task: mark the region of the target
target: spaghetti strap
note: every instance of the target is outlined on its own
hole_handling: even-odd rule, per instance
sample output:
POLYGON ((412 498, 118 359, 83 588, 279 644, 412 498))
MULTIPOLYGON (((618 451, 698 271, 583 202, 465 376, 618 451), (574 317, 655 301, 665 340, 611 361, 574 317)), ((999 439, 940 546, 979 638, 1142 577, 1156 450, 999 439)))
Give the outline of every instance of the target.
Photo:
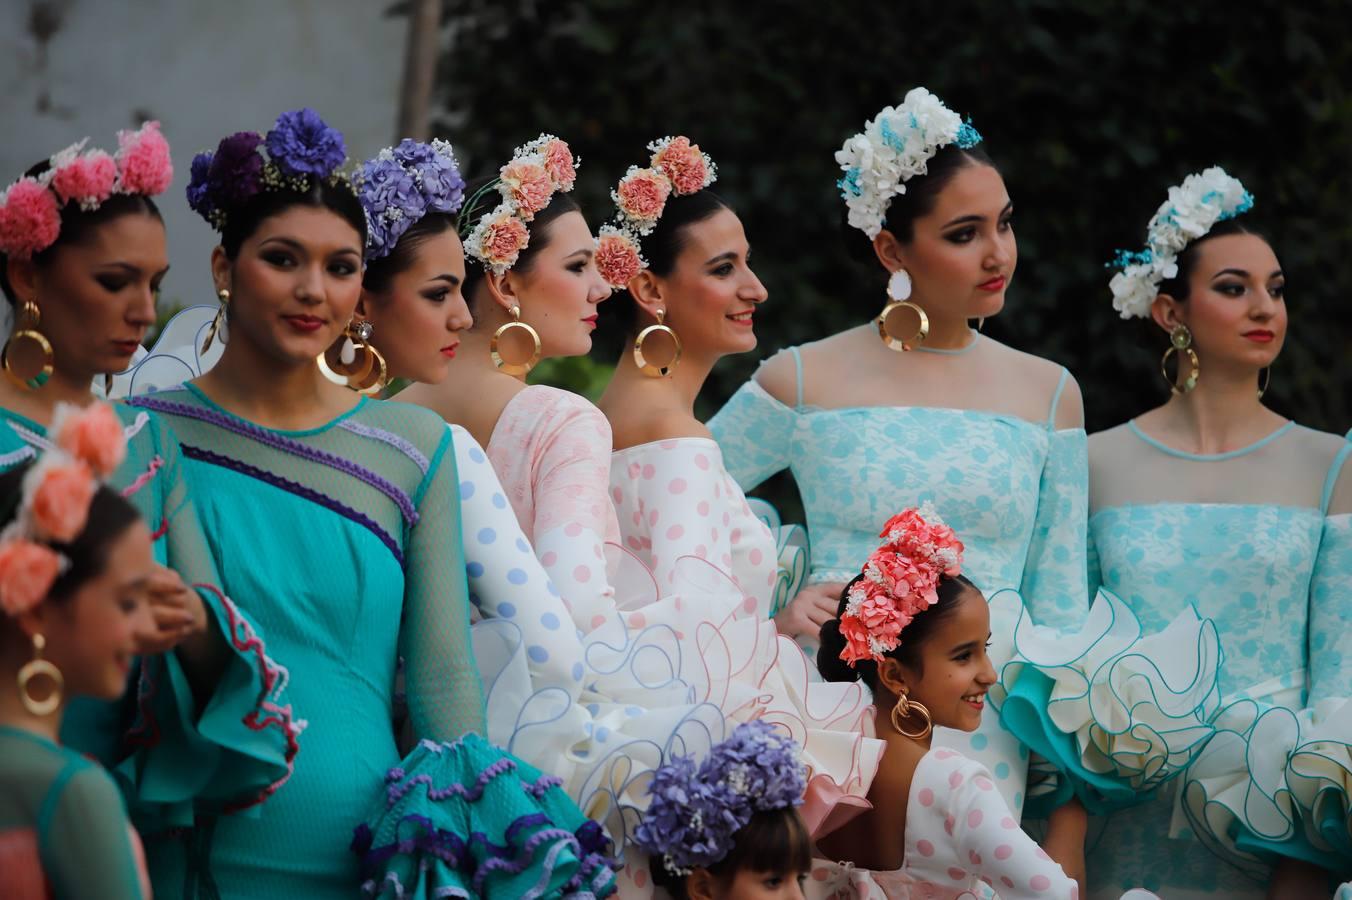
POLYGON ((789 350, 794 360, 796 380, 796 400, 795 409, 798 410, 802 408, 803 404, 803 369, 799 346, 792 346, 789 350))
POLYGON ((1320 510, 1322 514, 1327 515, 1334 490, 1340 474, 1348 457, 1352 452, 1352 440, 1346 441, 1337 454, 1327 473, 1321 495, 1320 510))
POLYGON ((1061 375, 1051 401, 1048 418, 1046 425, 1049 430, 1054 430, 1058 405, 1065 386, 1070 377, 1067 368, 1061 367, 1061 375))

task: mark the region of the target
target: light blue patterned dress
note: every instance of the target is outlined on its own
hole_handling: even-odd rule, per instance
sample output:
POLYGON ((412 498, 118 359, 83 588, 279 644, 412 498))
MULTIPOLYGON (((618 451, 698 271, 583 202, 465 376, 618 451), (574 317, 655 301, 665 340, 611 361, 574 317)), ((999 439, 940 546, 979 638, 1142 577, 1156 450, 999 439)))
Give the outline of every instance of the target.
MULTIPOLYGON (((802 363, 798 348, 790 349, 798 372, 798 400, 792 408, 773 397, 754 379, 745 383, 708 425, 722 447, 726 468, 746 491, 785 468, 792 472, 804 504, 812 551, 810 582, 849 582, 877 546, 882 525, 898 511, 929 501, 965 544, 964 572, 988 597, 1000 589, 1019 589, 1039 623, 1066 627, 1079 623, 1087 607, 1085 540, 1087 505, 1086 435, 1083 429, 1056 430, 1053 419, 1069 374, 1063 370, 1043 422, 1032 422, 1013 415, 968 409, 895 406, 816 408, 802 404, 802 363)), ((994 710, 986 711, 981 728, 972 735, 936 728, 936 745, 946 743, 990 768, 1012 811, 1022 813, 1028 752, 1001 726, 994 710)))
POLYGON ((1352 508, 1342 508, 1352 491, 1337 479, 1352 446, 1340 438, 1289 423, 1254 445, 1228 453, 1204 456, 1180 452, 1152 438, 1132 422, 1091 437, 1090 580, 1116 593, 1140 619, 1145 634, 1161 630, 1189 605, 1215 623, 1224 655, 1219 680, 1223 711, 1212 720, 1219 731, 1182 779, 1186 803, 1174 804, 1180 786, 1172 782, 1148 803, 1107 816, 1087 861, 1092 896, 1117 896, 1124 887, 1143 886, 1169 898, 1198 896, 1261 897, 1274 854, 1306 858, 1331 868, 1347 867, 1346 796, 1318 771, 1303 778, 1297 746, 1314 742, 1323 769, 1346 767, 1347 752, 1329 732, 1341 704, 1352 692, 1352 536, 1352 508), (1248 874, 1202 848, 1189 830, 1248 874), (1166 839, 1172 821, 1179 840, 1166 839))

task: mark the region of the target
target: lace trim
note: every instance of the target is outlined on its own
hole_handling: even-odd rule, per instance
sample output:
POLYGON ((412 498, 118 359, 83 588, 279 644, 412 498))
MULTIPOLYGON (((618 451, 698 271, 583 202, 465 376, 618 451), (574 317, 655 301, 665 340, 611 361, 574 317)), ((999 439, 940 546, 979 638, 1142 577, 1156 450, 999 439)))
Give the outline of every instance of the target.
POLYGON ((420 470, 426 476, 430 469, 430 461, 414 444, 402 436, 387 430, 346 419, 339 423, 338 427, 358 435, 385 443, 397 449, 410 459, 420 470))

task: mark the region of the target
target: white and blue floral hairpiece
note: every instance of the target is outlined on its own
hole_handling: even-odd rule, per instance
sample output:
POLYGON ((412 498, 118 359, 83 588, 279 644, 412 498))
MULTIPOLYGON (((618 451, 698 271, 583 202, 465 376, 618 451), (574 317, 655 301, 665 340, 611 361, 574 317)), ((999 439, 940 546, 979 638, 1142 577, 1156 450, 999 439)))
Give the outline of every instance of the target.
POLYGON ((887 209, 892 199, 906 191, 905 181, 926 173, 928 161, 943 147, 953 143, 967 150, 983 140, 975 128, 922 86, 908 92, 901 105, 885 108, 866 124, 863 132, 850 138, 834 156, 845 174, 837 184, 847 205, 849 224, 861 230, 872 240, 884 227, 887 209))
POLYGON ((1200 173, 1188 175, 1180 185, 1169 188, 1168 197, 1148 223, 1146 248, 1139 252, 1119 251, 1107 268, 1120 269, 1110 281, 1114 307, 1124 319, 1148 316, 1162 281, 1178 276, 1177 257, 1188 244, 1207 234, 1217 223, 1237 216, 1252 208, 1255 200, 1239 180, 1229 175, 1220 167, 1213 166, 1200 173))

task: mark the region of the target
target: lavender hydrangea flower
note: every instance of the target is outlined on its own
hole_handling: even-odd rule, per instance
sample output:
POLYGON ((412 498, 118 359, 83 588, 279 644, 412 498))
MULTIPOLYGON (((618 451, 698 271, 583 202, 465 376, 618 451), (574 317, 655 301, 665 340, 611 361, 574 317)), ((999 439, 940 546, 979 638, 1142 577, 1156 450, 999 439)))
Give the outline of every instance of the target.
POLYGON ((342 165, 346 157, 345 145, 341 133, 327 125, 313 109, 303 108, 280 115, 275 126, 266 136, 266 145, 270 159, 284 175, 327 177, 342 165))
POLYGON ((210 199, 213 206, 219 208, 243 203, 258 193, 262 186, 263 158, 257 150, 263 139, 255 132, 240 132, 222 139, 213 157, 207 174, 210 199))
POLYGON ((366 257, 368 261, 388 255, 408 228, 430 212, 455 213, 463 202, 464 181, 456 164, 449 144, 438 140, 428 144, 406 139, 394 148, 387 148, 359 168, 354 180, 369 223, 366 257))
POLYGON ((652 802, 635 831, 635 841, 644 851, 661 858, 668 871, 679 875, 717 863, 732 850, 736 832, 745 826, 755 812, 791 807, 799 804, 806 787, 806 775, 795 744, 759 719, 739 726, 728 739, 713 748, 706 760, 697 768, 691 757, 676 756, 656 771, 648 788, 652 802))

